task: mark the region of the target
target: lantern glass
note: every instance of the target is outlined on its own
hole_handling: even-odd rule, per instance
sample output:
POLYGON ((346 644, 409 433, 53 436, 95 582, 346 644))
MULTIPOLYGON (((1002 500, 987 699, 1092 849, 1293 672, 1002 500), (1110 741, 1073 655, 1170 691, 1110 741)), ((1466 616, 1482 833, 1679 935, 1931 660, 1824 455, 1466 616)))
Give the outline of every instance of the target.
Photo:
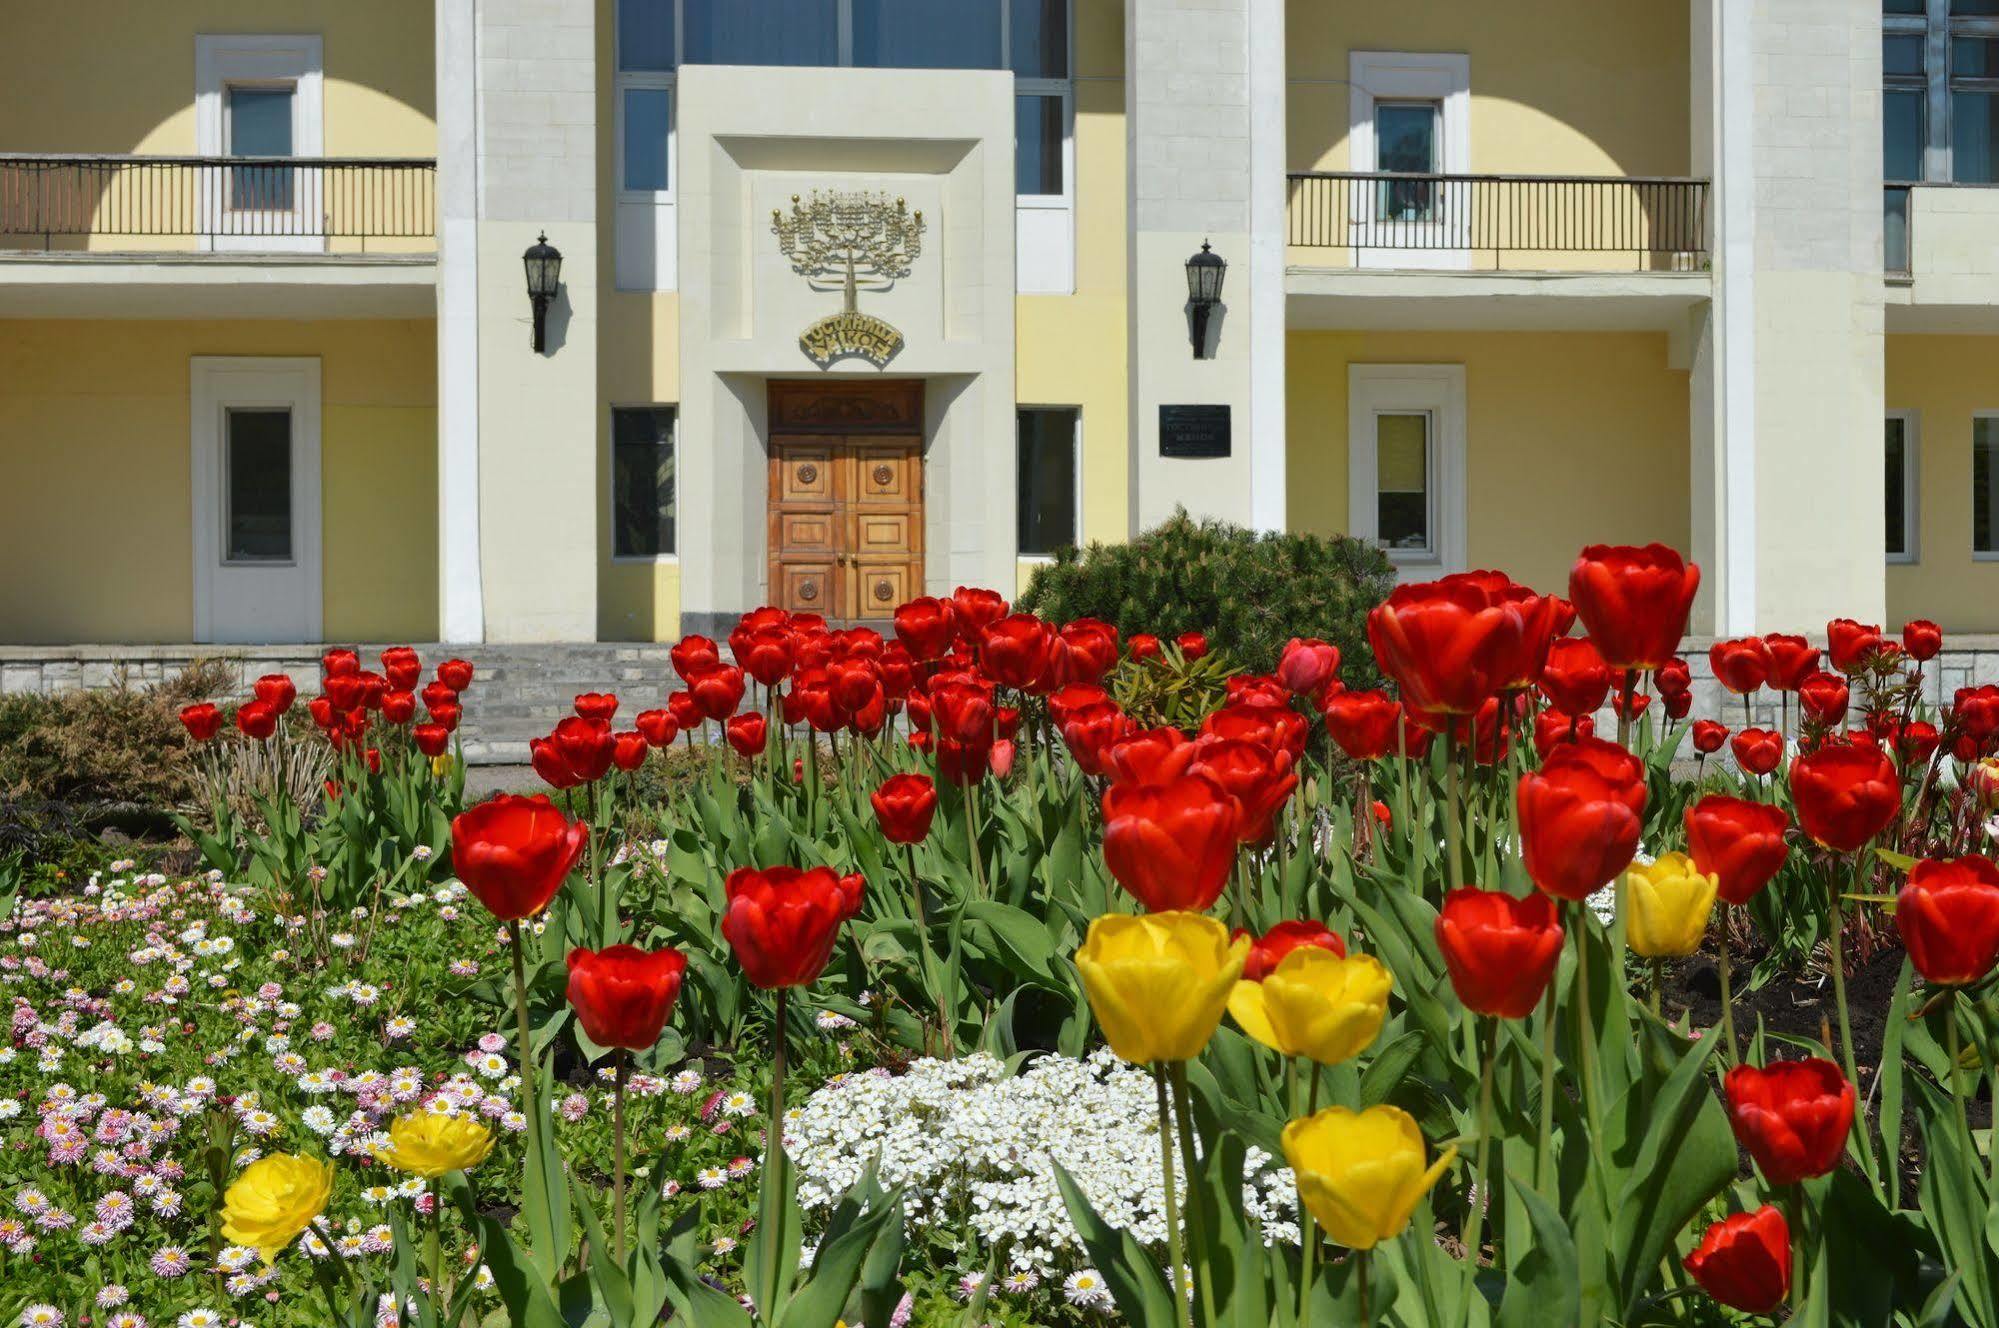
POLYGON ((1186 271, 1190 301, 1197 306, 1211 306, 1219 302, 1226 268, 1225 260, 1213 253, 1208 243, 1204 241, 1200 252, 1191 257, 1186 264, 1186 271))
POLYGON ((562 258, 560 252, 548 244, 545 234, 523 254, 528 291, 531 298, 552 299, 557 292, 562 258))

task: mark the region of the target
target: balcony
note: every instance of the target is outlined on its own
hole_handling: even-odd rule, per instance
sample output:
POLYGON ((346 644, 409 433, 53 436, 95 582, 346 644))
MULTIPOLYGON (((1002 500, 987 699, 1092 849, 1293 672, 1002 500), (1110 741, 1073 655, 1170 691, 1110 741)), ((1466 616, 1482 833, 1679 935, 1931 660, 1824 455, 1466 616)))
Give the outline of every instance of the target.
POLYGON ((1976 183, 1899 183, 1884 187, 1883 271, 1885 279, 1886 329, 1891 332, 1999 334, 1999 251, 1992 239, 1999 231, 1999 185, 1976 183))
POLYGON ((1526 176, 1315 172, 1290 174, 1287 246, 1288 325, 1301 329, 1392 330, 1650 330, 1684 338, 1690 311, 1710 296, 1707 180, 1671 177, 1526 176))
POLYGON ((429 159, 377 159, 0 154, 0 317, 431 317, 435 308, 436 163, 429 159))

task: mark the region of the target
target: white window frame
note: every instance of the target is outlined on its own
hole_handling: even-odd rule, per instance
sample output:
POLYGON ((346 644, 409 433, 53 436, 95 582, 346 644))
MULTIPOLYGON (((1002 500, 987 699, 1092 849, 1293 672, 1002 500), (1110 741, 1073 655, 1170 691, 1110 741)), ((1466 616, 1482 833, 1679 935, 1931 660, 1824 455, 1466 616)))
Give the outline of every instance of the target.
MULTIPOLYGON (((1042 402, 1021 402, 1016 404, 1015 452, 1016 456, 1015 474, 1017 491, 1020 456, 1020 442, 1018 430, 1018 415, 1025 411, 1067 411, 1072 413, 1073 423, 1071 440, 1075 481, 1072 526, 1075 545, 1080 548, 1084 541, 1083 515, 1085 510, 1084 443, 1084 412, 1082 406, 1072 403, 1042 402)), ((1016 560, 1041 564, 1053 564, 1056 555, 1029 553, 1016 548, 1016 560)), ((1018 538, 1016 523, 1016 543, 1018 538)))
POLYGON ((680 0, 662 0, 673 7, 674 68, 663 71, 626 71, 622 64, 620 10, 625 0, 612 0, 614 160, 614 281, 617 290, 646 292, 677 289, 677 206, 679 109, 677 101, 677 72, 682 51, 683 26, 680 0), (626 123, 625 95, 628 90, 664 90, 670 98, 667 155, 667 190, 627 189, 624 176, 626 123))
POLYGON ((610 404, 605 417, 605 440, 606 456, 603 518, 610 542, 611 561, 615 565, 633 565, 644 566, 678 564, 680 560, 678 549, 680 530, 677 509, 680 459, 678 437, 681 420, 681 406, 674 402, 617 401, 610 404), (675 464, 676 490, 676 513, 673 551, 649 555, 622 555, 617 552, 616 507, 616 445, 615 422, 617 413, 624 410, 669 410, 674 412, 670 443, 675 464))
POLYGON ((1891 409, 1884 412, 1884 421, 1899 421, 1903 427, 1904 450, 1903 463, 1903 513, 1905 548, 1899 552, 1885 552, 1885 561, 1892 565, 1912 565, 1920 562, 1920 529, 1918 521, 1920 509, 1920 412, 1912 409, 1891 409))
MULTIPOLYGON (((1469 54, 1351 51, 1349 59, 1349 168, 1359 174, 1378 170, 1376 103, 1433 102, 1439 106, 1437 175, 1465 174, 1470 172, 1469 54)), ((1470 268, 1469 218, 1461 213, 1451 221, 1392 224, 1424 239, 1426 247, 1402 249, 1376 248, 1355 244, 1352 249, 1355 266, 1370 268, 1423 268, 1457 270, 1470 268)), ((1358 239, 1386 224, 1374 219, 1375 190, 1361 187, 1352 191, 1349 223, 1358 239)))
MULTIPOLYGON (((200 34, 196 36, 196 149, 199 156, 220 158, 228 155, 227 94, 232 87, 272 89, 289 87, 293 94, 293 156, 301 159, 324 156, 323 39, 317 34, 200 34)), ((232 176, 227 166, 204 170, 200 187, 201 249, 219 251, 312 252, 324 250, 323 179, 318 171, 299 171, 294 179, 292 208, 285 212, 238 212, 229 206, 232 176)))
POLYGON ((305 642, 316 642, 323 638, 323 576, 322 513, 324 486, 321 464, 321 361, 316 357, 253 357, 195 356, 190 361, 190 469, 192 498, 193 634, 197 643, 216 640, 216 603, 227 591, 216 584, 233 576, 263 572, 292 573, 303 588, 305 642), (292 418, 292 456, 293 557, 286 563, 225 563, 226 479, 221 461, 230 409, 288 408, 292 418))
POLYGON ((1382 550, 1403 580, 1422 580, 1467 569, 1466 397, 1463 364, 1353 364, 1349 365, 1348 422, 1349 534, 1372 545, 1379 539, 1377 417, 1384 414, 1427 414, 1430 418, 1427 465, 1431 489, 1431 549, 1424 551, 1382 550))
MULTIPOLYGON (((1986 420, 1999 422, 1999 410, 1982 410, 1972 412, 1973 423, 1972 454, 1975 459, 1977 442, 1976 433, 1976 422, 1986 420)), ((1975 526, 1973 531, 1972 558, 1974 562, 1999 562, 1999 549, 1984 551, 1978 550, 1975 545, 1975 526)))

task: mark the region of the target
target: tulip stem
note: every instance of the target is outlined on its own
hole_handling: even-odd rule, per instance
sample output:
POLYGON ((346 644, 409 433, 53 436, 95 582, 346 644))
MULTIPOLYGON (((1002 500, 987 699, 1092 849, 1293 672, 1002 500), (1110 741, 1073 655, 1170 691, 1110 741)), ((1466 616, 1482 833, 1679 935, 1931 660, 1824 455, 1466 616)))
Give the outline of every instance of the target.
POLYGON ((967 783, 965 787, 965 810, 967 841, 972 872, 978 896, 983 898, 989 893, 979 838, 977 811, 977 783, 967 783))
POLYGON ((1360 1321, 1363 1328, 1371 1328, 1374 1321, 1372 1312, 1370 1278, 1370 1250, 1360 1250, 1355 1252, 1357 1267, 1358 1290, 1360 1321))
POLYGON ((1722 924, 1720 928, 1718 968, 1720 990, 1722 1026, 1725 1042, 1726 1061, 1732 1066, 1739 1063, 1737 1040, 1732 1008, 1731 963, 1728 930, 1728 915, 1725 907, 1722 911, 1722 924))
POLYGON ((448 1309, 449 1295, 444 1286, 443 1273, 442 1196, 433 1184, 430 1194, 431 1204, 429 1241, 430 1281, 430 1292, 434 1318, 437 1324, 444 1325, 448 1309))
MULTIPOLYGON (((1301 1328, 1308 1328, 1310 1315, 1311 1293, 1315 1279, 1317 1250, 1319 1241, 1314 1217, 1310 1209, 1299 1203, 1303 1254, 1299 1314, 1301 1328)), ((1321 1066, 1315 1061, 1311 1065, 1307 1107, 1304 1114, 1307 1118, 1316 1114, 1321 1080, 1321 1066)), ((1294 1077, 1294 1108, 1295 1112, 1295 1081, 1294 1077)))
POLYGON ((1198 1286, 1203 1319, 1210 1325, 1218 1324, 1219 1320, 1207 1258, 1205 1221, 1197 1194, 1198 1160, 1196 1156, 1194 1126, 1183 1062, 1169 1062, 1168 1070, 1179 1128, 1180 1139, 1188 1184, 1187 1214, 1192 1242, 1192 1262, 1198 1286))
MULTIPOLYGON (((773 1053, 770 1115, 766 1127, 765 1174, 762 1187, 759 1222, 766 1248, 774 1250, 786 1195, 779 1188, 784 1184, 782 1143, 787 1005, 788 988, 780 986, 774 992, 773 1053)), ((762 1321, 767 1324, 775 1322, 779 1306, 780 1288, 779 1259, 774 1255, 768 1259, 771 1275, 766 1298, 758 1307, 762 1321)))
POLYGON ((1444 888, 1446 894, 1460 882, 1460 782, 1457 745, 1454 736, 1447 735, 1445 753, 1446 787, 1446 820, 1445 824, 1446 854, 1444 888))
POLYGON ((1576 979, 1577 1010, 1579 1029, 1579 1061, 1586 1115, 1585 1127, 1594 1160, 1600 1172, 1609 1177, 1603 1161, 1600 1135, 1603 1123, 1597 1080, 1597 1053, 1588 977, 1589 949, 1588 904, 1578 901, 1575 905, 1576 979))
POLYGON ((1977 1152, 1968 1117, 1967 1098, 1962 1075, 1962 1055, 1961 1036, 1957 1014, 1957 1000, 1960 989, 1953 986, 1945 1003, 1944 1012, 1946 1027, 1946 1050, 1950 1067, 1951 1089, 1960 1125, 1964 1133, 1967 1155, 1975 1160, 1977 1152))
POLYGON ((1176 1323, 1183 1319, 1192 1328, 1192 1310, 1185 1283, 1183 1247, 1175 1188, 1173 1126, 1168 1099, 1165 1063, 1155 1062, 1153 1067, 1156 1087, 1165 1214, 1168 1242, 1170 1284, 1176 1300, 1176 1323))
POLYGON ((915 921, 924 970, 925 981, 931 988, 936 999, 940 1030, 947 1058, 955 1060, 955 1041, 952 1018, 946 1002, 946 996, 928 927, 923 885, 918 873, 914 844, 905 844, 906 862, 915 911, 915 921))
POLYGON ((614 1052, 614 1087, 613 1110, 614 1150, 614 1247, 617 1266, 622 1270, 625 1266, 627 1245, 627 1204, 626 1195, 627 1145, 625 1110, 630 1054, 622 1047, 614 1052))
POLYGON ((1498 1038, 1497 1020, 1492 1020, 1487 1028, 1481 1029, 1481 1075, 1477 1114, 1478 1142, 1476 1148, 1475 1180, 1476 1196, 1467 1194, 1470 1205, 1469 1225, 1465 1240, 1466 1252, 1462 1323, 1469 1325, 1479 1263, 1485 1208, 1491 1200, 1491 1186, 1488 1180, 1488 1147, 1492 1133, 1492 1101, 1498 1038))
POLYGON ((1536 1158, 1536 1188, 1552 1205, 1557 1203, 1557 1196, 1554 1187, 1554 1161, 1552 1147, 1552 1129, 1555 1086, 1555 1059, 1557 1012, 1556 983, 1550 979, 1545 996, 1541 1035, 1541 1063, 1540 1108, 1536 1158))
POLYGON ((1651 960, 1650 969, 1649 1009, 1655 1017, 1661 1016, 1661 1002, 1664 977, 1662 958, 1655 957, 1651 960))
MULTIPOLYGON (((1844 905, 1835 882, 1831 904, 1831 964, 1834 983, 1844 1066, 1847 1079, 1856 1094, 1862 1093, 1853 1047, 1843 957, 1844 905)), ((1858 1131, 1865 1174, 1871 1179, 1876 1172, 1869 1130, 1858 1131)), ((1864 893, 1867 853, 1865 847, 1856 855, 1855 893, 1864 893)))
POLYGON ((1398 801, 1396 825, 1406 833, 1411 833, 1407 729, 1406 716, 1398 704, 1395 718, 1397 739, 1398 767, 1398 801))
POLYGON ((543 1123, 538 1116, 536 1101, 536 1073, 532 1048, 524 954, 523 932, 518 919, 511 919, 507 922, 517 1010, 517 1032, 522 1108, 527 1121, 529 1168, 540 1168, 543 1162, 540 1144, 543 1123))
POLYGON ((1639 671, 1628 668, 1623 671, 1623 676, 1620 688, 1620 700, 1617 707, 1618 717, 1618 745, 1628 749, 1631 723, 1631 709, 1639 671))

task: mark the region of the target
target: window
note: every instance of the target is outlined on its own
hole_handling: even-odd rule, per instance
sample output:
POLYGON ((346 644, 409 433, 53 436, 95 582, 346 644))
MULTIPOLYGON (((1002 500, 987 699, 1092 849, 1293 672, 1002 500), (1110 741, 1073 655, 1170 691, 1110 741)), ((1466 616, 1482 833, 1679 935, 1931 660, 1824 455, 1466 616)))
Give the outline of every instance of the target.
MULTIPOLYGON (((195 38, 195 152, 209 158, 316 158, 324 152, 322 42, 318 35, 201 35, 195 38)), ((193 204, 204 246, 218 250, 315 251, 325 249, 324 224, 330 201, 320 174, 284 164, 242 164, 205 169, 193 204)))
POLYGON ((1925 37, 1921 34, 1889 34, 1883 40, 1884 98, 1884 177, 1889 181, 1912 181, 1922 179, 1927 97, 1924 63, 1925 37))
MULTIPOLYGON (((1999 0, 1949 0, 1948 5, 1931 5, 1919 0, 1884 0, 1882 24, 1884 175, 1889 183, 1922 182, 1999 183, 1999 0)), ((1906 196, 1890 195, 1890 207, 1906 208, 1906 196)))
POLYGON ((1894 563, 1912 563, 1917 561, 1918 435, 1917 417, 1913 411, 1895 411, 1887 414, 1884 444, 1885 550, 1887 561, 1894 563))
MULTIPOLYGON (((1464 174, 1470 162, 1469 57, 1462 54, 1354 51, 1349 53, 1349 162, 1353 172, 1404 175, 1464 174)), ((1469 208, 1446 181, 1384 178, 1352 193, 1348 221, 1353 234, 1353 261, 1360 266, 1407 268, 1462 268, 1470 266, 1469 208)))
POLYGON ((1022 408, 1017 415, 1017 549, 1022 556, 1051 556, 1064 547, 1074 546, 1077 541, 1080 436, 1078 411, 1071 408, 1022 408))
MULTIPOLYGON (((1441 107, 1435 102, 1376 102, 1376 169, 1383 172, 1430 174, 1438 171, 1437 142, 1441 107)), ((1386 181, 1380 187, 1378 216, 1385 220, 1427 221, 1432 219, 1434 186, 1431 181, 1386 181)))
POLYGON ((1464 569, 1465 563, 1465 403, 1463 366, 1355 364, 1349 367, 1348 463, 1349 473, 1349 532, 1357 538, 1375 543, 1399 569, 1413 578, 1464 569))
POLYGON ((674 409, 670 407, 620 407, 612 409, 612 494, 613 554, 615 558, 646 559, 675 554, 675 500, 674 409))
POLYGON ((282 409, 231 409, 226 412, 224 517, 225 525, 224 561, 228 563, 289 562, 293 556, 291 411, 282 409))
POLYGON ((826 66, 839 64, 839 5, 837 0, 706 0, 682 0, 682 46, 684 63, 795 66, 826 66))
POLYGON ((1999 512, 1999 466, 1999 416, 1981 416, 1974 419, 1973 438, 1973 550, 1974 556, 1999 556, 1999 530, 1995 530, 1995 515, 1999 512))
MULTIPOLYGON (((292 157, 295 91, 292 87, 266 87, 231 85, 225 89, 225 129, 228 155, 232 157, 292 157)), ((236 209, 287 210, 293 205, 292 172, 287 166, 251 165, 231 169, 231 207, 236 209)))
POLYGON ((1001 68, 1003 38, 1001 0, 852 0, 852 63, 857 66, 883 68, 995 69, 1001 68))
POLYGON ((1954 36, 1950 44, 1950 100, 1952 179, 1964 183, 1999 183, 1999 38, 1980 36, 1954 36))

